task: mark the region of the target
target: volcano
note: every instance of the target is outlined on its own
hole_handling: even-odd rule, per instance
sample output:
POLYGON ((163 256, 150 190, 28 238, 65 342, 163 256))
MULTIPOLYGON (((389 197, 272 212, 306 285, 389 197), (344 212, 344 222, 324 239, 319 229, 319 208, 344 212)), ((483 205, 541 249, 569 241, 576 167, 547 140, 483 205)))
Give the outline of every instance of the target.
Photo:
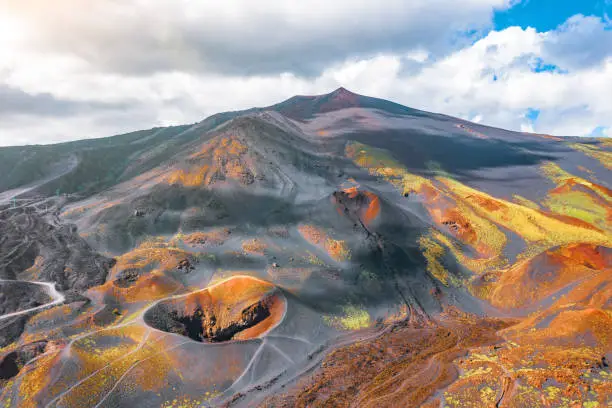
POLYGON ((512 132, 416 109, 339 89, 321 96, 296 96, 272 106, 217 114, 193 125, 150 129, 111 137, 51 145, 0 148, 0 383, 0 402, 6 407, 150 407, 154 406, 295 407, 502 407, 607 406, 612 404, 612 333, 612 144, 609 139, 568 137, 512 132))

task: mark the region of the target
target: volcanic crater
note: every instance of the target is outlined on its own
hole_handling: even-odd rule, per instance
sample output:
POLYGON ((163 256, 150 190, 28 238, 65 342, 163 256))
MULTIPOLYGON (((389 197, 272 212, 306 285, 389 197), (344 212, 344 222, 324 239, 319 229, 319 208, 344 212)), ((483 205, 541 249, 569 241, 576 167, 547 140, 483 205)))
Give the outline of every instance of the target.
POLYGON ((433 406, 513 407, 610 406, 612 399, 610 363, 612 315, 612 180, 608 166, 612 145, 605 139, 554 138, 505 131, 340 90, 324 95, 295 97, 270 107, 216 114, 194 125, 155 128, 112 137, 51 145, 0 148, 0 375, 0 406, 124 407, 217 406, 236 407, 362 407, 433 406), (55 166, 67 171, 49 180, 55 166))
POLYGON ((159 302, 146 312, 144 316, 145 322, 156 329, 185 336, 200 342, 213 343, 250 339, 259 337, 278 325, 284 317, 286 308, 286 299, 277 287, 267 282, 247 276, 236 276, 201 290, 159 302))

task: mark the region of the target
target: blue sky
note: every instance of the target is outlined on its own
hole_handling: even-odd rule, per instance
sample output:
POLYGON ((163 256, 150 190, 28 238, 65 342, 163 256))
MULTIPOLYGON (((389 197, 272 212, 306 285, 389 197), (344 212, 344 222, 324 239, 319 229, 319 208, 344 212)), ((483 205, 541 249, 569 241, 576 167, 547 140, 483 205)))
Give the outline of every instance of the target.
POLYGON ((116 0, 25 0, 0 2, 0 134, 0 145, 45 143, 104 136, 153 127, 197 122, 214 113, 274 104, 297 94, 323 94, 342 86, 354 92, 387 99, 422 110, 440 113, 510 130, 568 136, 612 136, 612 0, 332 0, 196 0, 116 0))
POLYGON ((549 31, 564 23, 567 19, 577 14, 588 16, 592 15, 604 18, 608 16, 612 17, 612 1, 608 0, 523 0, 507 10, 496 12, 494 16, 494 28, 499 31, 512 26, 518 26, 522 28, 533 27, 540 31, 549 31))
MULTIPOLYGON (((495 11, 493 19, 494 30, 499 31, 512 27, 519 27, 523 29, 534 28, 539 32, 545 32, 554 30, 563 25, 567 20, 576 15, 591 16, 597 17, 604 21, 609 23, 612 15, 612 0, 523 0, 503 11, 495 11)), ((563 75, 568 72, 553 64, 547 63, 538 57, 533 65, 533 72, 555 72, 563 75)), ((525 112, 525 117, 532 126, 536 125, 540 113, 539 109, 528 108, 525 112)), ((605 131, 611 127, 598 124, 587 136, 601 137, 605 135, 605 131)), ((609 24, 606 30, 612 29, 609 24)))

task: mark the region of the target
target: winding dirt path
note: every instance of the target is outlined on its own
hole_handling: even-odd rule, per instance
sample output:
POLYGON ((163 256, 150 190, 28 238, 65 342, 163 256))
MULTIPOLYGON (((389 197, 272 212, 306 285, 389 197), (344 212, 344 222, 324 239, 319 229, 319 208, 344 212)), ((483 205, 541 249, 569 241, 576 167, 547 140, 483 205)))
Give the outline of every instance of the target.
MULTIPOLYGON (((196 341, 174 333, 167 333, 149 325, 145 322, 144 315, 151 309, 161 302, 183 298, 195 293, 216 287, 231 279, 238 277, 255 278, 245 275, 235 275, 200 289, 186 293, 171 295, 152 302, 140 311, 138 316, 134 320, 102 328, 88 333, 84 333, 71 340, 61 352, 62 364, 59 369, 57 378, 62 375, 64 363, 69 356, 71 347, 74 342, 107 330, 116 329, 133 325, 140 325, 147 328, 147 334, 137 348, 113 360, 66 388, 46 403, 45 407, 55 407, 68 395, 84 383, 120 361, 138 352, 144 347, 150 346, 149 336, 154 333, 162 334, 155 342, 167 337, 180 337, 184 340, 169 348, 159 351, 144 359, 137 361, 125 370, 110 390, 102 395, 96 406, 102 406, 116 391, 120 384, 132 372, 134 368, 158 354, 196 341)), ((45 286, 49 294, 54 301, 38 307, 3 316, 0 319, 31 312, 36 310, 53 306, 64 301, 64 296, 55 290, 55 286, 51 283, 39 282, 28 282, 45 286)), ((257 357, 266 342, 266 335, 283 321, 287 312, 287 300, 281 292, 285 305, 281 319, 272 327, 258 338, 263 343, 257 350, 239 377, 237 381, 249 373, 251 367, 257 363, 257 357)), ((273 347, 272 349, 278 353, 280 357, 290 359, 285 353, 273 347)), ((281 335, 273 335, 278 338, 294 338, 281 335)), ((296 338, 293 340, 306 342, 306 340, 296 338)), ((206 343, 198 343, 205 347, 206 343)))
POLYGON ((0 316, 0 321, 8 319, 14 317, 24 315, 41 310, 61 304, 65 301, 65 296, 61 293, 55 288, 55 283, 44 282, 30 281, 24 281, 8 280, 0 279, 0 283, 5 282, 19 283, 32 284, 44 287, 46 292, 52 300, 51 302, 35 307, 19 311, 6 314, 0 316))

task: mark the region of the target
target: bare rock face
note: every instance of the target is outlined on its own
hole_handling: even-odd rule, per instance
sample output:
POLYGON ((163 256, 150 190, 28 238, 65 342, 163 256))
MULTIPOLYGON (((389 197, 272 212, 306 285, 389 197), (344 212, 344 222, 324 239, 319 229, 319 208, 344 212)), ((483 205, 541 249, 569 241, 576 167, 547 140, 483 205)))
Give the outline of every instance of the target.
POLYGON ((0 316, 3 315, 39 306, 53 301, 45 291, 43 287, 32 283, 17 281, 0 281, 0 316))
MULTIPOLYGON (((115 260, 103 256, 94 251, 78 234, 75 225, 53 225, 33 208, 26 206, 22 208, 4 208, 0 213, 0 279, 10 281, 1 284, 11 288, 0 293, 0 315, 31 308, 48 303, 52 299, 37 285, 29 284, 25 281, 55 282, 57 290, 64 292, 68 303, 79 297, 79 293, 105 282, 109 270, 114 264, 115 260)), ((30 315, 23 315, 9 318, 2 322, 0 333, 0 347, 4 347, 19 338, 30 315)))
POLYGON ((113 282, 114 285, 121 288, 126 288, 134 285, 138 279, 140 275, 140 271, 134 268, 130 268, 124 270, 119 273, 113 282))
POLYGON ((193 264, 193 260, 189 259, 190 258, 186 258, 181 260, 180 260, 177 266, 177 270, 182 271, 180 272, 188 273, 195 269, 194 265, 193 264))
POLYGON ((58 290, 63 291, 71 290, 81 292, 91 287, 99 285, 105 282, 108 270, 113 266, 114 260, 103 256, 95 252, 78 234, 75 225, 53 225, 48 222, 40 215, 26 207, 22 209, 8 209, 0 213, 0 258, 0 279, 17 280, 35 280, 57 283, 58 290))
POLYGON ((2 323, 0 333, 0 347, 5 347, 17 340, 20 337, 24 330, 28 317, 27 315, 21 315, 6 319, 2 323))

